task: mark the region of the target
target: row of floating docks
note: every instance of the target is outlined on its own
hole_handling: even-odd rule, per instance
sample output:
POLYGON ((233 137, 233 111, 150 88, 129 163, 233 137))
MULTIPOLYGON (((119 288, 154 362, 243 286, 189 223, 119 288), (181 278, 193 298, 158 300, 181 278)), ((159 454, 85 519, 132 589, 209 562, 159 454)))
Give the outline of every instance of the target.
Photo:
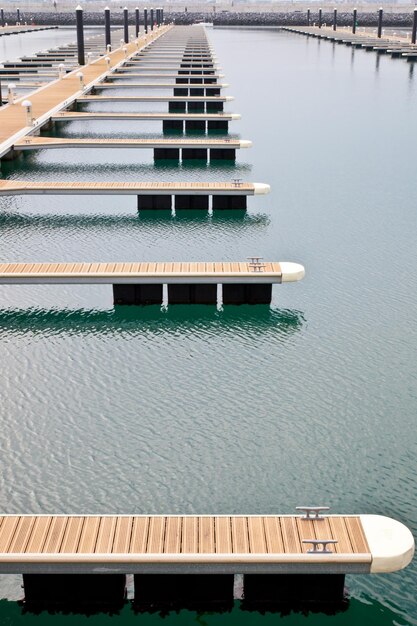
MULTIPOLYGON (((345 574, 387 573, 407 566, 414 553, 414 540, 409 530, 398 521, 375 515, 330 515, 326 507, 298 507, 297 515, 238 516, 210 515, 188 516, 84 515, 5 515, 0 517, 0 574, 22 574, 27 610, 118 610, 126 603, 128 577, 133 576, 132 604, 136 611, 169 610, 173 609, 230 610, 238 597, 244 609, 340 608, 345 602, 345 574), (236 591, 239 579, 244 593, 236 591)), ((162 25, 152 42, 139 42, 135 49, 109 52, 104 71, 93 69, 94 62, 56 77, 31 95, 33 103, 12 96, 0 115, 9 125, 9 134, 0 134, 2 158, 15 158, 24 150, 64 147, 113 147, 122 145, 153 148, 155 158, 185 158, 235 159, 237 149, 251 145, 222 138, 135 140, 54 139, 38 136, 42 130, 74 113, 77 101, 100 93, 103 84, 111 84, 132 71, 145 79, 147 73, 175 76, 175 83, 164 84, 165 88, 185 90, 173 95, 185 100, 167 100, 183 107, 176 120, 186 132, 188 121, 198 122, 197 130, 210 133, 208 111, 196 118, 186 111, 187 98, 197 96, 204 107, 204 96, 219 98, 222 85, 204 30, 200 27, 166 27, 162 25), (56 89, 62 104, 56 106, 56 89)), ((244 262, 194 263, 0 263, 0 284, 111 283, 116 304, 161 304, 163 285, 167 285, 169 303, 215 303, 221 285, 223 303, 270 303, 273 284, 300 280, 305 275, 302 265, 287 262, 271 263, 255 256, 244 262)), ((140 211, 170 211, 174 200, 175 210, 195 208, 206 211, 211 197, 213 209, 245 210, 248 196, 269 191, 269 185, 236 181, 221 183, 83 183, 71 182, 49 183, 1 180, 0 195, 40 194, 136 194, 140 211)), ((61 71, 55 57, 46 68, 43 60, 36 73, 61 71)), ((3 68, 20 76, 34 71, 27 67, 3 68)), ((222 124, 229 124, 228 114, 218 111, 222 124)), ((131 119, 129 113, 117 119, 131 119)), ((102 55, 95 63, 103 65, 102 55)))
MULTIPOLYGON (((52 78, 57 70, 62 74, 31 94, 32 101, 14 98, 15 85, 9 86, 9 102, 2 112, 16 112, 19 102, 25 110, 27 127, 2 151, 2 160, 14 159, 27 150, 77 147, 92 148, 115 147, 148 148, 153 150, 155 160, 183 161, 190 160, 235 162, 237 150, 251 146, 251 141, 229 139, 228 134, 229 123, 240 118, 237 114, 224 112, 223 105, 233 98, 221 96, 227 84, 219 82, 223 77, 201 26, 179 27, 162 26, 162 14, 156 10, 158 38, 147 44, 147 33, 135 41, 136 50, 129 54, 129 33, 121 40, 122 60, 114 64, 108 38, 95 37, 84 43, 82 31, 77 34, 84 54, 90 55, 90 63, 82 69, 73 67, 80 54, 80 45, 72 46, 12 62, 3 62, 3 75, 24 80, 45 74, 52 78), (162 133, 179 133, 182 137, 146 140, 142 139, 62 139, 39 136, 43 130, 49 130, 52 125, 75 120, 145 120, 162 121, 162 133), (101 111, 77 111, 78 104, 97 102, 154 102, 167 104, 168 112, 149 113, 101 111), (34 99, 60 89, 71 78, 75 83, 75 95, 39 119, 35 114, 34 99), (94 55, 99 63, 105 61, 105 71, 88 83, 85 76, 94 64, 94 55), (124 91, 134 90, 134 95, 110 95, 113 88, 124 91), (183 138, 189 131, 200 133, 203 138, 183 138), (157 88, 169 91, 167 96, 151 95, 157 88), (137 95, 142 88, 145 95, 137 95)), ((272 285, 301 280, 305 270, 300 264, 288 262, 264 263, 260 257, 253 257, 248 261, 229 263, 49 263, 3 264, 0 273, 0 284, 76 284, 112 283, 114 304, 162 304, 165 285, 168 304, 270 304, 272 296, 272 285)), ((177 182, 124 183, 114 182, 48 182, 0 181, 0 196, 43 194, 136 195, 139 211, 246 211, 248 196, 269 193, 269 185, 232 179, 232 182, 177 182)))
MULTIPOLYGON (((349 28, 344 28, 336 31, 332 27, 308 26, 306 27, 283 27, 283 30, 315 38, 322 39, 336 43, 343 44, 368 51, 374 51, 380 54, 387 54, 393 57, 400 57, 412 62, 417 60, 417 46, 414 39, 414 43, 407 41, 395 34, 384 36, 364 30, 361 32, 349 32, 349 28)), ((417 20, 417 10, 414 14, 417 20)))

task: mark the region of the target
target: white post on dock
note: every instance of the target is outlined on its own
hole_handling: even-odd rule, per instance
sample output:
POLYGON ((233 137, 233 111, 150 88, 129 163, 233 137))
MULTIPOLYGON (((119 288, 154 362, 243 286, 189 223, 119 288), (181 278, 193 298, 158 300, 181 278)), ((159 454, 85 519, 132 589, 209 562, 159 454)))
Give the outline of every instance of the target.
POLYGON ((76 76, 79 78, 80 86, 80 90, 83 90, 85 85, 84 84, 84 74, 81 72, 77 72, 76 76))
POLYGON ((7 87, 8 89, 8 103, 12 105, 13 103, 14 105, 14 91, 16 88, 16 84, 12 83, 9 83, 7 87))
POLYGON ((105 59, 107 66, 107 67, 110 71, 111 65, 111 61, 110 57, 106 56, 105 59))
POLYGON ((58 67, 59 69, 59 78, 62 79, 64 77, 65 73, 65 67, 63 63, 60 63, 58 67))
POLYGON ((27 126, 32 126, 33 124, 32 101, 28 100, 24 100, 21 104, 21 106, 25 108, 26 112, 26 120, 27 126))

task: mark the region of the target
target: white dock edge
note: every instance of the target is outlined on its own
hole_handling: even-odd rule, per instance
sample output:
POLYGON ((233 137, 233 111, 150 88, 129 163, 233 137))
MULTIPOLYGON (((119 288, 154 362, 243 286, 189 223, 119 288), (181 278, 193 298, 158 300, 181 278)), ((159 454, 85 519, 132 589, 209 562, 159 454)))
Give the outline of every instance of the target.
POLYGON ((387 573, 397 571, 406 567, 411 561, 413 557, 415 548, 415 544, 413 535, 405 525, 398 521, 387 517, 376 515, 361 515, 360 518, 372 556, 371 573, 387 573))
POLYGON ((253 183, 254 189, 254 195, 264 195, 269 193, 270 191, 270 185, 262 183, 253 183))
POLYGON ((248 140, 240 140, 240 148, 249 148, 253 146, 252 141, 248 140))
POLYGON ((280 265, 282 274, 281 283, 288 282, 293 282, 298 281, 303 279, 305 275, 305 268, 300 264, 292 262, 280 262, 280 265))

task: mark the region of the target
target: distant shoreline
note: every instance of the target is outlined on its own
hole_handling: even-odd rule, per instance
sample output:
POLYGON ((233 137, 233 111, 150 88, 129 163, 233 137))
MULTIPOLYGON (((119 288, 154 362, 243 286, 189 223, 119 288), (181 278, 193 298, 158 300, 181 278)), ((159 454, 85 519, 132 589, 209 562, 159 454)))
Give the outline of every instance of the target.
MULTIPOLYGON (((169 12, 165 9, 164 16, 166 22, 173 22, 177 24, 189 24, 197 22, 212 22, 216 26, 302 26, 307 24, 306 13, 302 11, 274 12, 222 12, 218 13, 208 12, 169 12)), ((32 12, 26 11, 22 13, 21 21, 29 24, 33 22, 38 25, 75 26, 75 12, 32 12)), ((384 27, 406 27, 412 25, 412 13, 386 13, 384 15, 384 27)), ((103 12, 84 10, 84 23, 88 26, 99 26, 104 25, 104 19, 103 12)), ((362 13, 359 8, 358 13, 358 26, 376 26, 378 19, 377 10, 371 12, 367 11, 362 13)), ((347 26, 352 24, 352 12, 339 9, 337 20, 339 26, 347 26)), ((121 25, 123 21, 122 11, 112 11, 111 17, 113 25, 121 25)), ((5 21, 12 25, 16 20, 16 12, 5 11, 5 21)), ((323 11, 323 22, 329 24, 333 23, 333 11, 323 11)), ((318 10, 311 10, 311 22, 318 22, 318 10)), ((132 9, 129 16, 129 22, 134 25, 134 12, 132 9)))

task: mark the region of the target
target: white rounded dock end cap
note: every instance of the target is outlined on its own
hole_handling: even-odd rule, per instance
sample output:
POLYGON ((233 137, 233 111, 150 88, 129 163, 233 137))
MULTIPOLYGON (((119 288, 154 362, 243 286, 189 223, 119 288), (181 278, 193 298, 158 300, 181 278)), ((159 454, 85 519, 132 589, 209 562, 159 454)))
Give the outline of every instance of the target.
POLYGON ((294 282, 299 281, 303 279, 305 275, 305 268, 300 264, 292 262, 280 262, 280 264, 282 275, 282 280, 281 278, 282 283, 287 282, 294 282))
POLYGON ((230 116, 232 120, 239 120, 241 119, 241 115, 236 113, 232 113, 230 116))
POLYGON ((226 88, 230 87, 230 84, 228 83, 223 83, 219 86, 222 88, 226 88))
POLYGON ((415 545, 413 535, 405 525, 398 521, 387 517, 376 515, 361 515, 360 517, 365 534, 370 550, 372 558, 371 567, 371 573, 387 573, 400 570, 407 566, 411 561, 414 555, 415 545))
POLYGON ((229 102, 234 100, 235 99, 234 96, 226 96, 225 99, 226 102, 229 102))
POLYGON ((80 11, 81 10, 82 11, 83 10, 81 6, 79 4, 76 8, 76 11, 80 11))
POLYGON ((252 147, 252 141, 246 140, 240 140, 240 148, 248 148, 252 147))
POLYGON ((7 85, 9 90, 17 89, 16 88, 16 84, 14 83, 10 83, 7 85))
POLYGON ((32 102, 29 100, 24 100, 21 104, 22 107, 30 107, 32 106, 32 102))
POLYGON ((262 183, 253 183, 254 189, 254 195, 264 195, 270 193, 270 185, 262 183))
POLYGON ((218 75, 219 78, 224 78, 225 76, 226 75, 221 73, 219 74, 218 75))

